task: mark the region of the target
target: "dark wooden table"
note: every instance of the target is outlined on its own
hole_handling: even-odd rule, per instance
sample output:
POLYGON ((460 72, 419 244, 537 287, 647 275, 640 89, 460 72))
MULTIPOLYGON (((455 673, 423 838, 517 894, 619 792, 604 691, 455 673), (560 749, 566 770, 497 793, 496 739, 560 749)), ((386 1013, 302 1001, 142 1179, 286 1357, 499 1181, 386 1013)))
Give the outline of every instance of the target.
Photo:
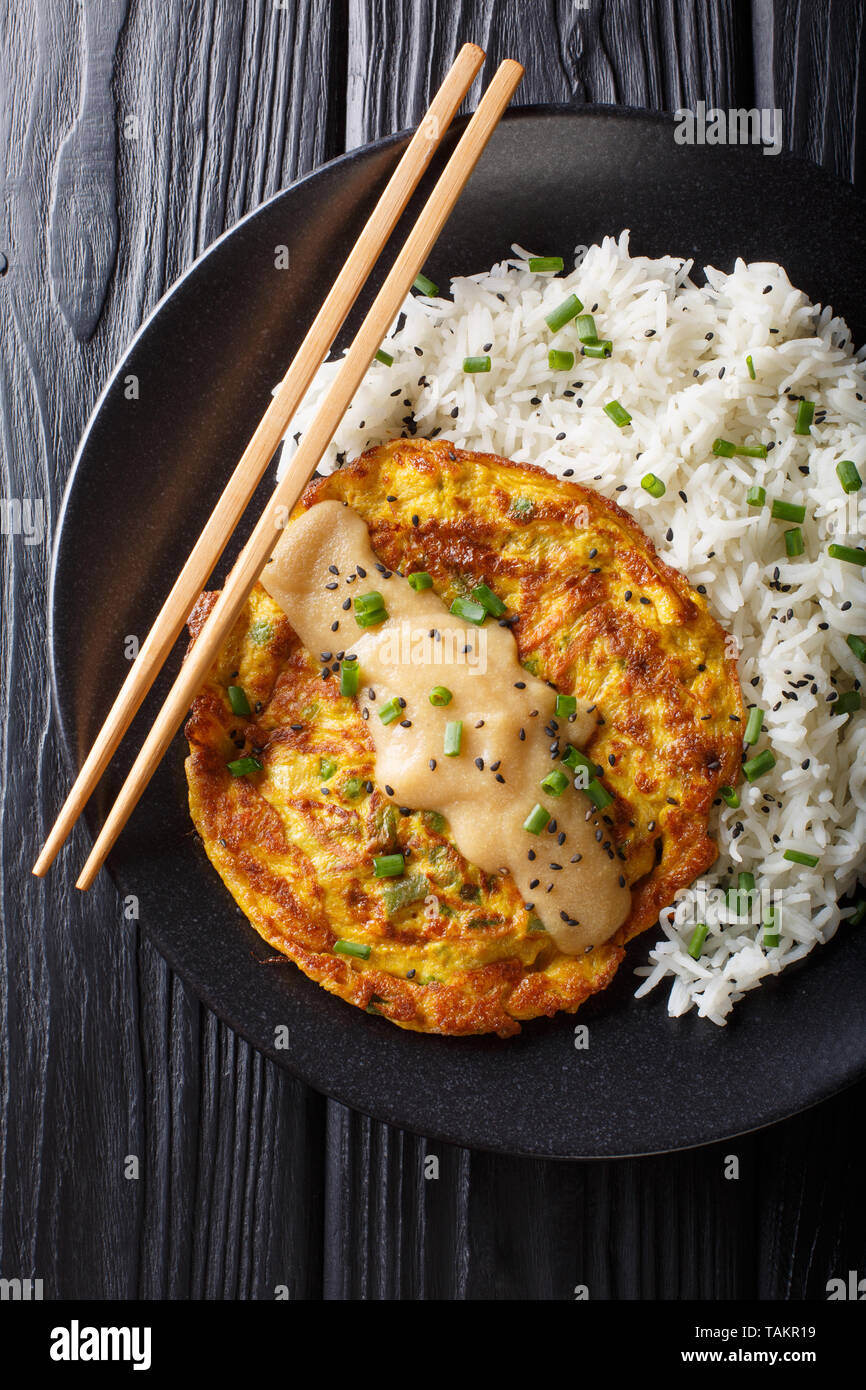
POLYGON ((863 1086, 779 1127, 702 1150, 645 1160, 560 1164, 488 1156, 425 1141, 332 1104, 266 1061, 199 1004, 123 914, 108 877, 84 898, 72 886, 86 844, 83 833, 43 883, 28 871, 67 785, 52 724, 46 655, 46 596, 51 533, 77 441, 116 357, 159 297, 213 239, 275 191, 342 151, 415 122, 462 40, 480 42, 492 63, 511 54, 528 69, 518 102, 608 102, 671 110, 704 99, 709 105, 781 107, 785 145, 862 184, 866 171, 863 66, 866 8, 855 0, 588 0, 51 0, 1 0, 0 105, 5 196, 0 224, 0 441, 3 497, 44 499, 46 541, 28 546, 20 535, 2 537, 2 895, 0 1275, 43 1278, 46 1298, 272 1299, 281 1287, 294 1299, 567 1299, 584 1283, 593 1299, 825 1299, 827 1279, 866 1268, 866 1219, 861 1168, 863 1086), (427 1154, 439 1155, 439 1180, 424 1180, 427 1154), (740 1179, 725 1179, 725 1156, 739 1156, 740 1179), (128 1178, 127 1155, 139 1157, 139 1178, 128 1178))

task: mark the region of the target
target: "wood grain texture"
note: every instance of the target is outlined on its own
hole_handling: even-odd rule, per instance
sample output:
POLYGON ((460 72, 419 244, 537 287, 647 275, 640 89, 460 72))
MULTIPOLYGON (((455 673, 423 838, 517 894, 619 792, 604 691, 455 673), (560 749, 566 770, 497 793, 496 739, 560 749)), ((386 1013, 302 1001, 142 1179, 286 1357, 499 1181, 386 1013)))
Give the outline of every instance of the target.
MULTIPOLYGON (((688 103, 749 104, 755 81, 750 6, 730 0, 590 0, 588 8, 563 0, 267 0, 83 0, 79 6, 7 2, 0 25, 0 159, 4 178, 0 246, 10 265, 0 280, 0 493, 44 502, 47 537, 41 545, 2 537, 0 653, 0 913, 3 931, 0 976, 0 1275, 44 1278, 46 1297, 236 1298, 421 1299, 571 1299, 580 1284, 596 1299, 823 1298, 828 1277, 866 1268, 866 1218, 857 1163, 864 1086, 770 1131, 679 1156, 612 1163, 562 1164, 493 1158, 400 1132, 325 1101, 261 1058, 202 1007, 164 964, 105 879, 84 899, 71 886, 85 843, 80 833, 44 882, 27 872, 66 782, 52 725, 43 631, 50 535, 78 436, 116 357, 156 300, 214 237, 291 179, 358 142, 405 127, 420 114, 462 40, 474 37, 495 62, 512 54, 527 65, 520 101, 614 101, 665 109, 688 103), (123 1177, 126 1155, 139 1157, 139 1179, 123 1177), (739 1179, 723 1176, 728 1154, 739 1157, 739 1179)), ((774 0, 772 76, 787 144, 849 176, 862 178, 861 7, 774 0)))

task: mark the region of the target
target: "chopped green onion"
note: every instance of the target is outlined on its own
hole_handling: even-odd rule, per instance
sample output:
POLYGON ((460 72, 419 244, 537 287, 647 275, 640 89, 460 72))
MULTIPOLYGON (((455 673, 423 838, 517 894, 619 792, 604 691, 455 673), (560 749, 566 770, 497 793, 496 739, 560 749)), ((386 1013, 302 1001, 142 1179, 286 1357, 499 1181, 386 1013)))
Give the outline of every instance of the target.
POLYGON ((462 721, 450 721, 446 723, 443 745, 443 752, 445 756, 454 757, 460 754, 462 735, 462 721))
POLYGON ((548 353, 548 359, 549 369, 557 371, 569 371, 574 367, 575 356, 573 352, 566 350, 562 350, 550 349, 548 353))
POLYGON ((463 359, 462 369, 466 373, 485 373, 491 371, 492 363, 491 358, 488 354, 483 356, 471 356, 463 359))
POLYGON ((750 710, 744 735, 744 740, 745 744, 750 745, 757 742, 762 728, 764 713, 763 709, 756 706, 750 710))
POLYGON ((263 765, 256 757, 249 755, 227 763, 227 767, 233 776, 239 777, 251 774, 254 772, 262 770, 263 765))
POLYGON ((583 356, 605 358, 611 356, 613 347, 612 340, 601 340, 593 342, 587 342, 583 345, 582 350, 583 356))
POLYGON ((785 850, 782 857, 789 862, 814 868, 818 865, 820 856, 807 853, 795 850, 785 850))
POLYGON ((831 707, 832 714, 839 715, 850 714, 860 709, 862 705, 862 700, 860 692, 852 690, 841 694, 831 707))
POLYGON ((847 636, 846 641, 856 658, 861 661, 866 661, 866 640, 859 636, 852 634, 847 636))
POLYGON ((582 311, 583 305, 576 295, 572 294, 555 309, 545 316, 545 321, 552 332, 557 332, 582 311))
POLYGON ((756 378, 756 374, 752 357, 751 355, 747 355, 746 362, 750 378, 754 381, 756 378))
POLYGON ((754 485, 749 490, 747 494, 747 505, 757 507, 764 507, 766 500, 766 491, 762 486, 754 485))
POLYGON ((402 852, 387 855, 373 857, 374 876, 378 878, 393 877, 403 874, 405 867, 405 861, 402 852))
POLYGON ((384 600, 382 594, 377 591, 370 591, 354 598, 354 607, 357 612, 366 612, 384 608, 384 600))
POLYGON ((806 512, 805 505, 789 503, 778 499, 773 501, 771 509, 771 518, 800 523, 805 520, 806 512))
POLYGON ((405 878, 398 882, 386 885, 383 891, 383 901, 386 911, 391 914, 412 903, 426 897, 429 891, 429 884, 427 878, 422 873, 405 878))
POLYGON ((481 605, 491 616, 499 618, 507 612, 506 604, 485 584, 480 584, 471 591, 471 598, 481 605))
POLYGON ((596 779, 592 779, 585 790, 587 795, 597 809, 601 810, 613 803, 614 798, 601 783, 596 779))
POLYGON ((804 542, 802 532, 798 526, 788 530, 784 534, 784 538, 786 553, 789 558, 794 558, 804 553, 804 542))
POLYGON ((554 768, 541 782, 542 788, 552 796, 559 796, 566 788, 569 784, 569 780, 566 774, 558 768, 554 768))
POLYGON ((419 273, 413 283, 413 287, 426 297, 437 297, 439 293, 439 288, 435 283, 422 273, 419 273))
POLYGON ((540 804, 536 804, 526 819, 523 824, 523 828, 530 833, 537 835, 545 830, 551 818, 549 813, 545 807, 540 804))
POLYGON ((776 918, 777 916, 775 907, 768 908, 767 920, 762 924, 763 936, 763 944, 768 950, 777 947, 780 943, 780 937, 778 931, 776 918))
POLYGON ((708 932, 708 926, 702 922, 696 925, 687 949, 689 954, 693 959, 698 960, 702 953, 702 951, 708 932))
POLYGON ((337 953, 364 959, 368 959, 371 953, 371 946, 367 944, 354 942, 346 939, 337 939, 334 943, 333 950, 337 953))
POLYGON ((564 267, 563 258, 556 256, 548 257, 529 257, 528 264, 529 271, 534 273, 555 272, 557 273, 562 271, 564 267))
POLYGON ((855 910, 849 919, 846 920, 848 924, 854 926, 860 926, 866 919, 866 898, 856 903, 855 910))
POLYGON ((755 877, 751 872, 743 871, 738 873, 738 888, 740 891, 749 892, 753 891, 755 887, 755 877))
POLYGON ((736 788, 729 786, 720 786, 719 793, 724 802, 731 808, 738 808, 740 805, 740 798, 736 788))
POLYGON ((771 770, 775 765, 776 760, 771 750, 765 748, 760 754, 744 763, 742 769, 744 775, 749 782, 753 782, 771 770))
POLYGON ((378 711, 379 717, 382 723, 387 725, 393 722, 400 717, 403 707, 397 697, 391 697, 378 711))
POLYGON ((326 758, 320 758, 319 776, 321 781, 327 781, 333 776, 337 769, 337 764, 332 759, 326 758))
POLYGON ((582 314, 577 317, 576 324, 576 330, 578 338, 582 343, 588 343, 595 344, 599 341, 594 318, 591 314, 582 314))
POLYGON ((451 613, 477 625, 482 625, 487 615, 487 611, 482 604, 473 600, 458 596, 452 603, 450 609, 451 613))
POLYGON ((419 571, 411 573, 407 576, 408 582, 415 591, 425 590, 432 587, 433 582, 432 578, 428 572, 419 571))
POLYGON ((384 608, 380 608, 362 612, 356 612, 354 616, 358 626, 362 628, 366 628, 378 625, 387 619, 389 615, 384 608))
POLYGON ((569 746, 567 752, 562 756, 561 761, 567 766, 573 770, 582 769, 595 776, 596 770, 596 766, 587 756, 574 746, 569 746))
POLYGON ((356 696, 359 686, 359 662, 346 660, 341 663, 340 678, 340 695, 345 696, 356 696))
POLYGON ((229 685, 227 688, 228 699, 233 713, 243 717, 252 715, 247 695, 242 687, 235 685, 229 685))
POLYGON ((394 359, 392 355, 381 349, 378 349, 375 354, 375 360, 381 363, 387 367, 392 367, 394 359))
POLYGON ((715 456, 731 458, 735 455, 763 458, 767 458, 767 447, 762 444, 753 445, 739 444, 718 438, 713 442, 712 451, 715 456))
POLYGON ((815 403, 805 400, 801 400, 798 404, 796 419, 794 427, 794 433, 798 435, 809 435, 810 433, 815 411, 815 403))
POLYGON ((835 544, 831 544, 828 548, 828 553, 831 558, 861 566, 866 566, 866 550, 861 547, 854 548, 835 544))
POLYGON ((855 464, 850 460, 842 460, 836 467, 837 474, 843 489, 846 493, 853 493, 859 491, 862 487, 862 478, 855 464))
POLYGON ((622 428, 631 422, 632 417, 618 401, 615 400, 610 402, 603 407, 604 411, 615 425, 622 428))
POLYGON ((555 716, 561 718, 567 718, 576 713, 577 707, 577 701, 575 696, 562 694, 556 694, 555 711, 555 716))
POLYGON ((441 685, 433 687, 430 691, 428 696, 430 704, 437 707, 443 707, 448 705, 453 697, 451 690, 441 685))
POLYGON ((666 487, 663 481, 654 474, 650 472, 645 475, 641 480, 641 487, 655 498, 660 498, 666 493, 666 487))
POLYGON ((361 794, 362 782, 360 778, 349 778, 345 784, 343 789, 344 795, 350 798, 354 798, 361 794))

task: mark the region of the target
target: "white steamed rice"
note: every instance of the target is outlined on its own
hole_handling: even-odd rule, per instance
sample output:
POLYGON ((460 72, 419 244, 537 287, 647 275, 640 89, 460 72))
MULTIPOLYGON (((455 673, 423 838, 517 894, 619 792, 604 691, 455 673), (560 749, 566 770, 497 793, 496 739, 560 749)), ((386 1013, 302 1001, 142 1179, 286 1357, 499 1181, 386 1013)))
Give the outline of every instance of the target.
MULTIPOLYGON (((453 279, 450 298, 410 297, 385 346, 394 366, 373 363, 320 467, 326 473, 370 447, 409 432, 535 464, 593 486, 632 512, 665 559, 706 590, 713 613, 738 643, 744 699, 765 709, 764 730, 755 751, 771 746, 776 768, 752 785, 743 782, 739 809, 718 805, 709 824, 721 855, 701 884, 714 889, 742 871, 754 873, 758 888, 781 904, 779 946, 765 947, 760 917, 746 922, 691 887, 660 918, 661 937, 649 951, 638 996, 668 980, 671 1015, 692 1009, 720 1025, 741 996, 833 936, 847 911, 837 905, 863 875, 866 838, 866 711, 833 717, 835 693, 858 688, 864 670, 845 641, 847 633, 866 634, 866 581, 860 568, 828 557, 828 543, 859 545, 866 530, 866 493, 843 494, 835 464, 850 458, 866 477, 866 371, 844 321, 806 299, 777 264, 738 262, 730 276, 707 266, 705 287, 693 283, 691 260, 631 257, 627 232, 577 252, 571 274, 530 274, 525 249, 483 274, 453 279), (571 374, 549 370, 548 347, 576 348, 574 323, 552 336, 544 316, 575 292, 615 348, 609 360, 577 358, 571 374), (769 517, 773 497, 806 504, 803 557, 786 559, 782 523, 769 517), (716 458, 711 452, 715 438, 768 445, 768 459, 716 458), (797 397, 817 403, 811 437, 794 435, 797 397), (489 352, 494 362, 490 374, 464 375, 463 357, 489 352), (632 414, 632 424, 621 431, 601 410, 615 398, 632 414), (698 919, 710 928, 702 954, 694 961, 687 949, 698 919), (657 501, 639 486, 648 471, 665 481, 666 494, 657 501), (766 488, 768 505, 759 511, 746 505, 746 491, 755 482, 766 488), (784 860, 786 848, 820 855, 814 870, 784 860), (753 358, 756 380, 750 380, 745 355, 753 358)), ((291 454, 339 365, 324 364, 286 436, 281 468, 291 454)))

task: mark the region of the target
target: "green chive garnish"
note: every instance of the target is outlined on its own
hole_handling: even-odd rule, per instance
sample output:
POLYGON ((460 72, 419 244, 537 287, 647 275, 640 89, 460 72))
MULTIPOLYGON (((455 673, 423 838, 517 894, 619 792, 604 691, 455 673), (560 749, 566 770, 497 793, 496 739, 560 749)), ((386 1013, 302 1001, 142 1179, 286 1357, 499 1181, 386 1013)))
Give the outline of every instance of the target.
POLYGON ((395 853, 387 855, 374 857, 373 862, 375 877, 380 878, 398 876, 404 872, 405 864, 403 853, 395 853))
POLYGON ((755 877, 751 872, 743 871, 738 873, 738 889, 740 892, 751 893, 755 888, 755 877))
POLYGON ((862 662, 866 662, 866 640, 859 636, 851 634, 846 637, 846 641, 856 658, 862 662))
POLYGON ((465 373, 485 373, 491 371, 492 363, 491 358, 488 354, 483 356, 473 356, 464 358, 462 366, 465 373))
POLYGON ((771 770, 775 765, 776 760, 771 750, 765 748, 763 751, 743 764, 742 772, 749 782, 753 782, 771 770))
POLYGON ((729 786, 723 786, 719 788, 719 793, 724 802, 731 808, 738 808, 740 805, 740 798, 736 788, 729 786))
POLYGON ((228 762, 227 766, 232 775, 238 777, 248 775, 262 770, 263 764, 255 757, 250 755, 228 762))
POLYGON ((613 347, 612 340, 600 340, 593 342, 587 342, 583 345, 582 350, 583 355, 588 357, 605 358, 611 356, 613 347))
POLYGON ((531 834, 539 835, 545 830, 551 818, 549 813, 545 807, 540 804, 536 804, 526 819, 523 824, 523 828, 531 834))
POLYGON ((251 715, 251 708, 249 704, 248 698, 243 688, 235 685, 228 685, 227 690, 230 705, 233 713, 239 716, 246 717, 251 715))
POLYGON ((647 473, 641 480, 641 487, 655 498, 660 498, 666 493, 666 487, 663 481, 652 473, 647 473))
POLYGON ((377 625, 386 619, 388 615, 385 609, 382 595, 377 591, 371 591, 358 596, 354 599, 355 620, 360 627, 367 627, 377 625))
POLYGON ((767 920, 762 924, 763 938, 763 943, 766 949, 771 949, 780 945, 780 938, 777 927, 777 916, 775 908, 771 907, 768 910, 767 920))
POLYGON ((566 774, 558 768, 554 768, 541 782, 542 788, 552 796, 559 796, 566 788, 569 784, 569 780, 566 774))
POLYGON ((458 597, 453 600, 450 609, 451 613, 477 625, 482 625, 487 615, 487 611, 482 604, 476 601, 462 597, 458 597))
POLYGON ((387 725, 399 718, 402 712, 402 707, 398 698, 394 697, 386 702, 378 711, 379 717, 382 723, 387 725))
POLYGON ((744 735, 744 742, 748 745, 755 744, 758 740, 762 728, 764 713, 763 709, 756 706, 750 710, 744 735))
POLYGON ((549 257, 530 257, 528 261, 529 272, 538 273, 552 272, 557 273, 562 271, 564 267, 564 263, 562 258, 557 256, 549 257))
POLYGON ((555 705, 555 716, 561 718, 567 718, 576 713, 577 705, 576 697, 572 695, 557 694, 555 705))
POLYGON ((736 455, 750 457, 767 458, 767 447, 761 444, 753 445, 740 444, 717 438, 712 447, 713 454, 722 457, 732 457, 736 455))
POLYGON ((789 862, 814 868, 818 865, 820 856, 807 853, 795 850, 785 850, 782 857, 789 862))
POLYGON ((418 571, 407 576, 409 585, 417 592, 432 587, 433 582, 432 578, 428 572, 418 571))
POLYGON ((866 920, 866 898, 855 904, 855 910, 847 921, 848 925, 859 926, 866 920))
POLYGON ((362 613, 355 613, 355 620, 358 626, 362 628, 366 628, 378 625, 387 619, 389 615, 384 608, 381 608, 362 613))
POLYGON ((622 428, 631 422, 632 417, 618 401, 615 400, 610 402, 603 407, 604 411, 615 425, 622 428))
POLYGON ((375 354, 375 360, 381 363, 387 367, 392 367, 394 359, 392 355, 381 349, 378 349, 375 354))
POLYGON ((850 714, 859 710, 862 705, 862 700, 860 692, 852 690, 842 693, 831 707, 831 712, 838 715, 850 714))
POLYGON ((572 294, 555 309, 545 316, 545 321, 552 332, 557 332, 580 313, 583 309, 583 305, 576 295, 572 294))
POLYGON ((447 688, 443 686, 435 686, 430 690, 428 698, 431 705, 438 707, 443 707, 448 705, 453 697, 451 691, 447 688))
POLYGON ((802 532, 798 526, 784 532, 784 538, 786 553, 789 558, 794 558, 804 553, 804 542, 802 532))
POLYGON ((460 755, 462 736, 462 721, 450 721, 446 723, 443 745, 443 755, 451 757, 460 755))
POLYGON ((806 511, 805 505, 789 503, 778 499, 773 501, 771 511, 772 518, 799 523, 805 521, 806 511))
POLYGON ((601 783, 596 779, 592 779, 585 790, 587 795, 597 809, 601 810, 613 803, 614 798, 601 783))
POLYGON ((471 591, 471 598, 481 605, 490 615, 497 618, 502 616, 508 611, 505 604, 486 584, 480 584, 471 591))
POLYGON ((371 946, 368 944, 359 943, 344 939, 337 939, 334 944, 333 950, 337 953, 364 959, 368 959, 371 953, 371 946))
POLYGON ((593 344, 598 342, 598 336, 594 319, 593 314, 582 314, 577 317, 576 324, 576 330, 578 338, 582 343, 591 343, 593 344))
POLYGON ((346 660, 342 662, 340 673, 340 695, 345 696, 356 696, 359 685, 359 662, 346 660))
POLYGON ((836 467, 837 474, 843 489, 846 493, 853 493, 859 491, 862 487, 862 478, 855 464, 850 460, 842 460, 836 467))
POLYGON ((746 363, 750 378, 754 381, 756 378, 756 374, 751 354, 746 356, 746 363))
POLYGON ((413 287, 426 297, 437 297, 439 294, 439 287, 426 276, 420 272, 413 283, 413 287))
POLYGON ((749 490, 747 494, 747 505, 754 507, 764 507, 766 500, 766 491, 762 486, 754 485, 749 490))
POLYGON ((708 932, 708 926, 702 922, 696 925, 687 949, 688 953, 693 959, 698 960, 701 954, 708 932))
POLYGON ((828 548, 828 554, 832 558, 849 563, 855 564, 861 567, 866 566, 866 550, 861 547, 854 548, 835 544, 831 544, 828 548))
POLYGON ((573 770, 582 769, 595 776, 596 772, 596 766, 587 756, 574 746, 569 746, 567 752, 562 756, 561 761, 567 766, 573 770))
POLYGON ((575 356, 573 352, 565 350, 550 349, 548 353, 548 362, 550 370, 559 371, 569 371, 574 367, 575 356))
POLYGON ((815 403, 801 399, 798 404, 796 419, 794 427, 794 433, 798 435, 810 435, 815 411, 815 403))

